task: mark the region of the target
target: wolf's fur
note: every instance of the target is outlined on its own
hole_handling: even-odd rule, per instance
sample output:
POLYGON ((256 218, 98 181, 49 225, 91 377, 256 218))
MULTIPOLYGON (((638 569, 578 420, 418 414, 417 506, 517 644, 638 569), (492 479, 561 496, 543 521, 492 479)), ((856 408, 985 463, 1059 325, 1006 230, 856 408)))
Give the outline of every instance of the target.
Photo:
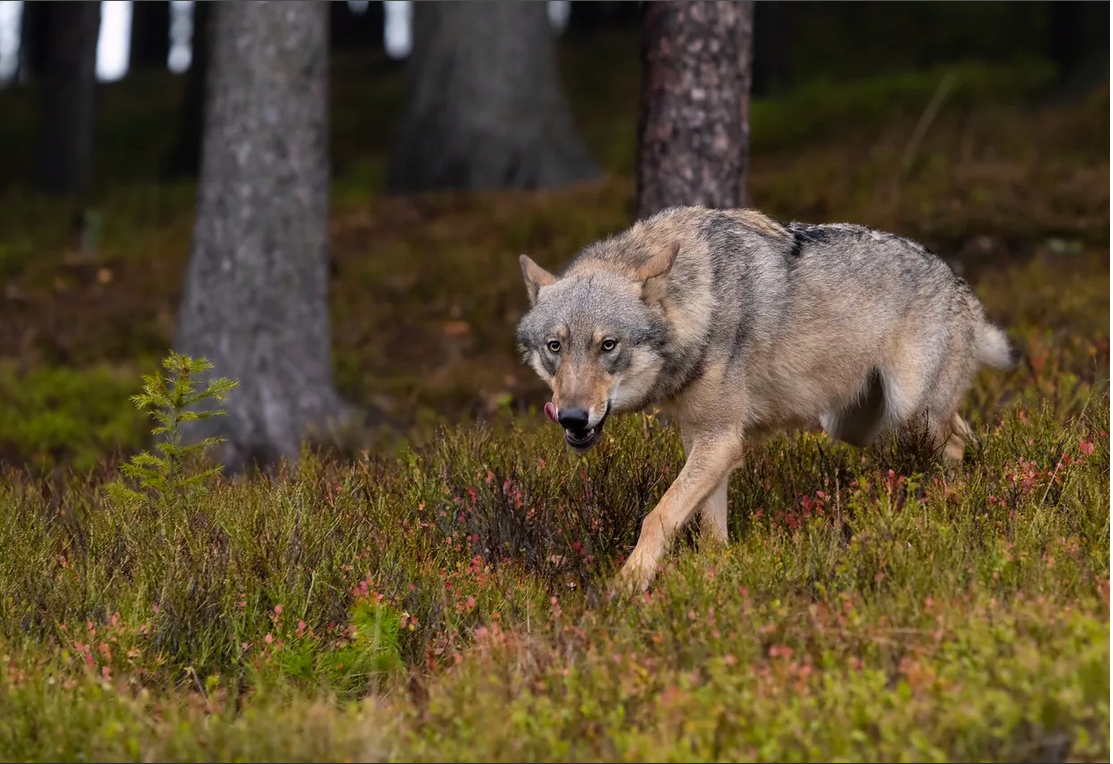
POLYGON ((1009 370, 1016 362, 1005 333, 987 321, 983 307, 964 280, 923 246, 893 234, 854 225, 780 224, 755 211, 670 208, 615 236, 588 246, 556 277, 524 255, 520 258, 531 306, 516 332, 522 357, 551 387, 557 412, 587 411, 586 426, 565 432, 570 445, 583 452, 595 445, 607 414, 657 404, 677 419, 688 460, 676 480, 644 521, 638 544, 621 572, 623 580, 644 591, 672 537, 698 508, 704 534, 715 541, 727 541, 727 479, 741 459, 743 439, 760 439, 776 431, 819 423, 832 437, 865 447, 885 429, 920 423, 947 458, 960 459, 973 433, 956 411, 980 365, 1009 370))

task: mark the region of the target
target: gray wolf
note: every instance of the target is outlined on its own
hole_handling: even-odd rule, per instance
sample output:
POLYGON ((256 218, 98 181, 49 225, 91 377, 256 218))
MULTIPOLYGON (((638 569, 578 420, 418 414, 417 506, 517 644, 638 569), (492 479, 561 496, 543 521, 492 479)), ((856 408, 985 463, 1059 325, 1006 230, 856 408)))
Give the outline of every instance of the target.
POLYGON ((583 454, 597 444, 609 415, 656 405, 678 423, 686 455, 685 465, 655 508, 645 517, 636 546, 620 572, 618 582, 644 592, 674 536, 694 513, 700 517, 701 540, 726 543, 728 475, 740 464, 745 440, 762 440, 777 431, 819 424, 832 437, 864 448, 886 429, 920 425, 943 459, 960 460, 973 433, 957 409, 980 366, 1011 370, 1017 360, 1005 334, 987 320, 984 308, 965 281, 927 248, 895 234, 850 224, 781 224, 754 210, 674 207, 638 222, 621 233, 586 247, 556 276, 523 255, 519 258, 530 306, 516 329, 521 358, 552 388, 552 409, 570 447, 583 454))

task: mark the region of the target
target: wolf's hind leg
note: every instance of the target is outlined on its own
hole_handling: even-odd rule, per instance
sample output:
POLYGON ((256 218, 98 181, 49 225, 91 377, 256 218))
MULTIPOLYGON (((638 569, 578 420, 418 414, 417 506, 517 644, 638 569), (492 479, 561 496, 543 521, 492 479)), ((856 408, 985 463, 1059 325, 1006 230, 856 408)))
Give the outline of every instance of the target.
POLYGON ((973 374, 968 364, 963 364, 960 357, 952 360, 943 367, 924 405, 916 416, 917 423, 926 425, 931 442, 939 458, 946 462, 961 462, 964 457, 966 443, 977 442, 973 430, 957 412, 959 404, 969 387, 973 374))
POLYGON ((870 374, 859 398, 841 409, 821 415, 821 426, 831 437, 859 447, 869 446, 879 435, 884 425, 886 417, 886 399, 881 377, 877 370, 873 370, 870 374))
POLYGON ((701 537, 701 542, 709 542, 713 545, 726 545, 728 541, 728 498, 729 472, 709 497, 702 502, 699 509, 701 537))
MULTIPOLYGON (((700 519, 701 540, 723 545, 728 544, 728 497, 729 473, 709 497, 699 504, 697 511, 700 519)), ((682 430, 681 435, 682 442, 686 455, 691 453, 693 438, 686 432, 682 430)))
POLYGON ((948 458, 956 462, 961 462, 964 457, 966 443, 976 442, 977 438, 969 424, 956 412, 952 416, 949 423, 949 433, 943 453, 948 458))

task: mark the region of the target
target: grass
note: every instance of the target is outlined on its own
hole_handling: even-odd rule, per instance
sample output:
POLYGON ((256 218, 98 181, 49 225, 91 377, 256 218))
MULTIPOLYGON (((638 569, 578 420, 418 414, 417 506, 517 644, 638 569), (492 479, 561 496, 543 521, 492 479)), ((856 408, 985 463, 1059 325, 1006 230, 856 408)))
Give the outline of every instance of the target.
MULTIPOLYGON (((208 479, 204 490, 164 505, 107 494, 121 459, 148 445, 148 422, 129 402, 170 345, 192 222, 193 186, 142 180, 155 148, 135 149, 117 182, 91 199, 105 221, 93 259, 72 252, 67 205, 9 190, 0 230, 0 399, 0 531, 0 758, 14 760, 373 760, 917 760, 1104 761, 1109 760, 1109 421, 1108 88, 1066 103, 1037 99, 1049 76, 1042 64, 980 65, 806 86, 754 106, 753 202, 778 217, 870 223, 921 239, 953 261, 1026 356, 1014 373, 980 373, 963 409, 983 439, 960 468, 937 468, 915 445, 890 441, 861 452, 806 431, 753 447, 731 483, 731 546, 700 551, 690 532, 681 539, 648 597, 608 600, 604 585, 634 544, 640 520, 682 465, 678 435, 654 413, 618 418, 589 458, 574 457, 536 409, 545 392, 515 357, 511 330, 526 302, 515 259, 524 250, 549 267, 629 221, 636 86, 616 51, 614 77, 572 93, 577 116, 608 177, 561 192, 383 199, 375 195, 388 128, 380 124, 364 149, 342 138, 330 228, 335 363, 342 390, 357 402, 386 406, 412 430, 407 444, 343 456, 310 452, 276 478, 208 479), (919 142, 909 139, 948 71, 954 86, 919 142)), ((115 146, 141 103, 169 103, 158 82, 137 79, 104 114, 115 146)), ((393 74, 374 84, 375 99, 398 98, 393 74)), ((365 126, 348 111, 334 130, 355 137, 365 126)), ((333 91, 354 99, 355 85, 345 79, 333 91)))
POLYGON ((566 453, 554 428, 514 422, 444 431, 436 443, 398 456, 336 461, 306 453, 298 469, 271 481, 219 482, 169 515, 107 500, 97 479, 41 484, 9 472, 0 491, 8 515, 0 533, 0 647, 8 665, 0 684, 0 752, 21 760, 228 756, 383 760, 814 759, 828 757, 1099 761, 1108 756, 1109 439, 1107 391, 1091 389, 1079 407, 1059 410, 1016 378, 1022 397, 983 424, 984 446, 964 468, 946 473, 891 443, 860 453, 809 432, 756 448, 731 485, 733 546, 722 552, 701 552, 685 539, 648 598, 609 602, 602 594, 606 577, 632 545, 639 515, 662 491, 682 461, 677 436, 654 417, 626 417, 590 460, 566 453))

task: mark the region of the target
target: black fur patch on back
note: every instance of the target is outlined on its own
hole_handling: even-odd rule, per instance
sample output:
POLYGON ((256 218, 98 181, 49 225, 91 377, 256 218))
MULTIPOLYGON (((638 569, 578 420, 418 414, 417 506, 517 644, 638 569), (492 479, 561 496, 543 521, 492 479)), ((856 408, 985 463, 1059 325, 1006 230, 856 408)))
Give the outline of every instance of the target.
POLYGON ((786 228, 792 236, 792 244, 786 255, 791 265, 796 262, 803 254, 805 248, 811 244, 825 242, 831 233, 822 226, 804 223, 792 222, 786 228))
POLYGON ((793 231, 792 245, 788 253, 789 259, 794 261, 801 257, 803 248, 805 244, 805 238, 797 231, 793 231))
POLYGON ((796 240, 805 244, 810 243, 819 243, 828 240, 830 236, 830 232, 826 226, 820 225, 797 222, 792 222, 787 227, 796 240))

